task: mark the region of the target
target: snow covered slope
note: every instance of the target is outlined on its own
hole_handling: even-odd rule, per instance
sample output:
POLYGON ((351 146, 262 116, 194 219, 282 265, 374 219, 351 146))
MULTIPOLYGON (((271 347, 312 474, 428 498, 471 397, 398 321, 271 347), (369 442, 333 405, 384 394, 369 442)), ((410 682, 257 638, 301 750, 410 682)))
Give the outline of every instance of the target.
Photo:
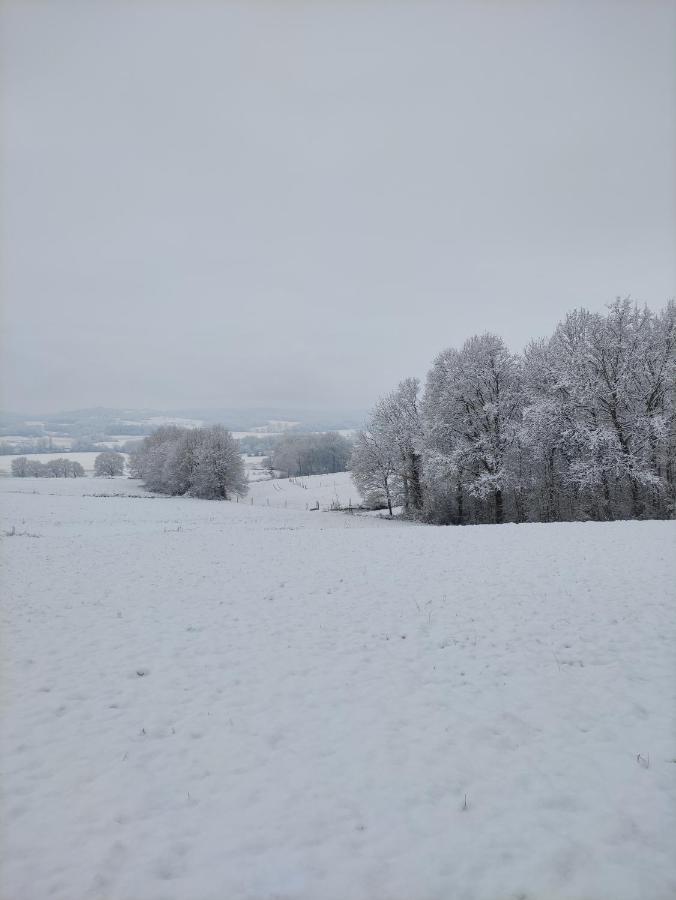
MULTIPOLYGON (((199 500, 101 495, 101 480, 2 479, 2 812, 0 897, 15 900, 440 900, 666 900, 675 896, 676 706, 674 671, 675 523, 637 523, 429 528, 338 514, 199 500)), ((103 485, 109 491, 143 494, 132 481, 117 479, 103 485)))
MULTIPOLYGON (((332 504, 347 506, 351 501, 353 505, 359 505, 361 499, 348 471, 324 475, 315 475, 290 479, 286 478, 271 479, 267 478, 250 482, 249 491, 245 502, 281 509, 309 510, 318 505, 320 510, 329 510, 332 504)), ((250 470, 249 474, 255 476, 257 470, 250 470)))

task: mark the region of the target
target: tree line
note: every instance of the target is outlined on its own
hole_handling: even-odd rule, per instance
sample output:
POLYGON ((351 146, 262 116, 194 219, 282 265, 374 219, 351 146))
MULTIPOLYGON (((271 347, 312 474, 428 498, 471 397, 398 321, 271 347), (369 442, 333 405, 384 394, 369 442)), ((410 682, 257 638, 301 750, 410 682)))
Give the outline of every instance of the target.
MULTIPOLYGON (((63 457, 51 460, 46 463, 29 459, 25 455, 12 460, 11 469, 13 477, 83 477, 85 473, 83 466, 77 461, 63 457)), ((114 451, 104 451, 97 455, 94 462, 94 472, 97 477, 111 477, 124 474, 125 459, 121 453, 114 451)))
POLYGON ((14 455, 19 453, 38 454, 42 453, 46 454, 55 452, 51 437, 41 437, 36 440, 31 442, 27 441, 22 441, 21 443, 9 442, 4 440, 0 441, 0 455, 14 455))
POLYGON ((84 469, 80 463, 66 458, 59 458, 43 463, 23 456, 12 459, 11 468, 13 477, 81 477, 85 474, 84 469))
POLYGON ((230 499, 234 496, 243 496, 248 491, 243 461, 236 442, 230 433, 221 425, 189 429, 173 426, 162 426, 131 448, 128 466, 131 476, 143 480, 148 490, 171 495, 188 495, 209 499, 230 499))
POLYGON ((346 471, 349 466, 352 444, 338 432, 326 432, 324 433, 307 433, 287 434, 276 439, 270 455, 266 460, 267 467, 272 471, 276 471, 287 477, 297 477, 346 471))
POLYGON ((423 391, 417 379, 407 379, 375 405, 364 430, 357 434, 351 464, 354 480, 363 497, 374 506, 403 507, 407 514, 438 524, 454 524, 642 518, 673 518, 676 514, 676 307, 672 301, 658 313, 619 298, 602 315, 578 308, 567 315, 550 338, 531 342, 522 354, 511 354, 500 337, 489 333, 469 338, 460 349, 443 350, 433 362, 423 391))

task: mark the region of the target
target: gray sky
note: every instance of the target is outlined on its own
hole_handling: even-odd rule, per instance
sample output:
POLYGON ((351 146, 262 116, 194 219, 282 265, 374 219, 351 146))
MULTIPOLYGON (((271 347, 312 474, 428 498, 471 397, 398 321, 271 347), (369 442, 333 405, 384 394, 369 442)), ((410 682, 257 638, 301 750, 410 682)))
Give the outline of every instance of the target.
POLYGON ((22 2, 3 5, 0 247, 2 252, 3 404, 6 409, 46 411, 83 406, 366 406, 406 375, 424 376, 436 353, 478 331, 496 330, 517 350, 532 337, 546 335, 566 310, 580 304, 597 309, 626 293, 657 308, 676 293, 676 56, 676 2, 382 2, 138 2, 22 2))

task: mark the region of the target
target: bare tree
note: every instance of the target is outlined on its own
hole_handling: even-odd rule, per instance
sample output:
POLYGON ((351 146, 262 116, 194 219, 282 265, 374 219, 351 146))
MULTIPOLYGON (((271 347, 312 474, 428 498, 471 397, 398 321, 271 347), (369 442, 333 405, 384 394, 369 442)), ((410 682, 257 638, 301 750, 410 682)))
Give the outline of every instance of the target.
POLYGON ((402 492, 398 461, 394 449, 385 436, 370 423, 369 430, 359 432, 356 437, 350 461, 352 478, 360 493, 370 505, 377 506, 386 505, 391 517, 393 513, 393 504, 397 503, 402 492))
POLYGON ((30 473, 30 469, 29 460, 24 456, 18 457, 12 460, 11 465, 11 472, 14 477, 27 477, 30 473))
POLYGON ((382 445, 387 444, 397 460, 397 472, 400 477, 403 491, 403 503, 406 511, 421 512, 423 504, 422 476, 423 426, 419 406, 419 381, 413 377, 400 382, 397 389, 380 400, 372 411, 370 432, 378 435, 382 445))

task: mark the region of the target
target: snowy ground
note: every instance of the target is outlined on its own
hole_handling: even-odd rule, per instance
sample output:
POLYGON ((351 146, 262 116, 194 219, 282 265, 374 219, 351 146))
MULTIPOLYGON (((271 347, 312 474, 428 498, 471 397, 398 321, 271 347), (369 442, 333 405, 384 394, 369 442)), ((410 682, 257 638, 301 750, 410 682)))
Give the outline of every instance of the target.
POLYGON ((320 510, 329 510, 332 505, 348 506, 351 501, 353 505, 359 505, 361 499, 348 472, 302 477, 292 479, 284 478, 269 479, 267 475, 259 480, 253 481, 251 469, 249 491, 246 502, 282 509, 310 510, 318 505, 320 510))
POLYGON ((249 456, 242 453, 242 458, 244 463, 247 479, 250 483, 263 480, 267 480, 271 478, 270 471, 263 465, 267 457, 261 456, 249 456))
POLYGON ((4 900, 502 900, 666 900, 676 895, 673 837, 676 824, 675 523, 636 523, 428 528, 333 513, 147 496, 130 480, 0 479, 2 506, 2 787, 0 895, 4 900))

